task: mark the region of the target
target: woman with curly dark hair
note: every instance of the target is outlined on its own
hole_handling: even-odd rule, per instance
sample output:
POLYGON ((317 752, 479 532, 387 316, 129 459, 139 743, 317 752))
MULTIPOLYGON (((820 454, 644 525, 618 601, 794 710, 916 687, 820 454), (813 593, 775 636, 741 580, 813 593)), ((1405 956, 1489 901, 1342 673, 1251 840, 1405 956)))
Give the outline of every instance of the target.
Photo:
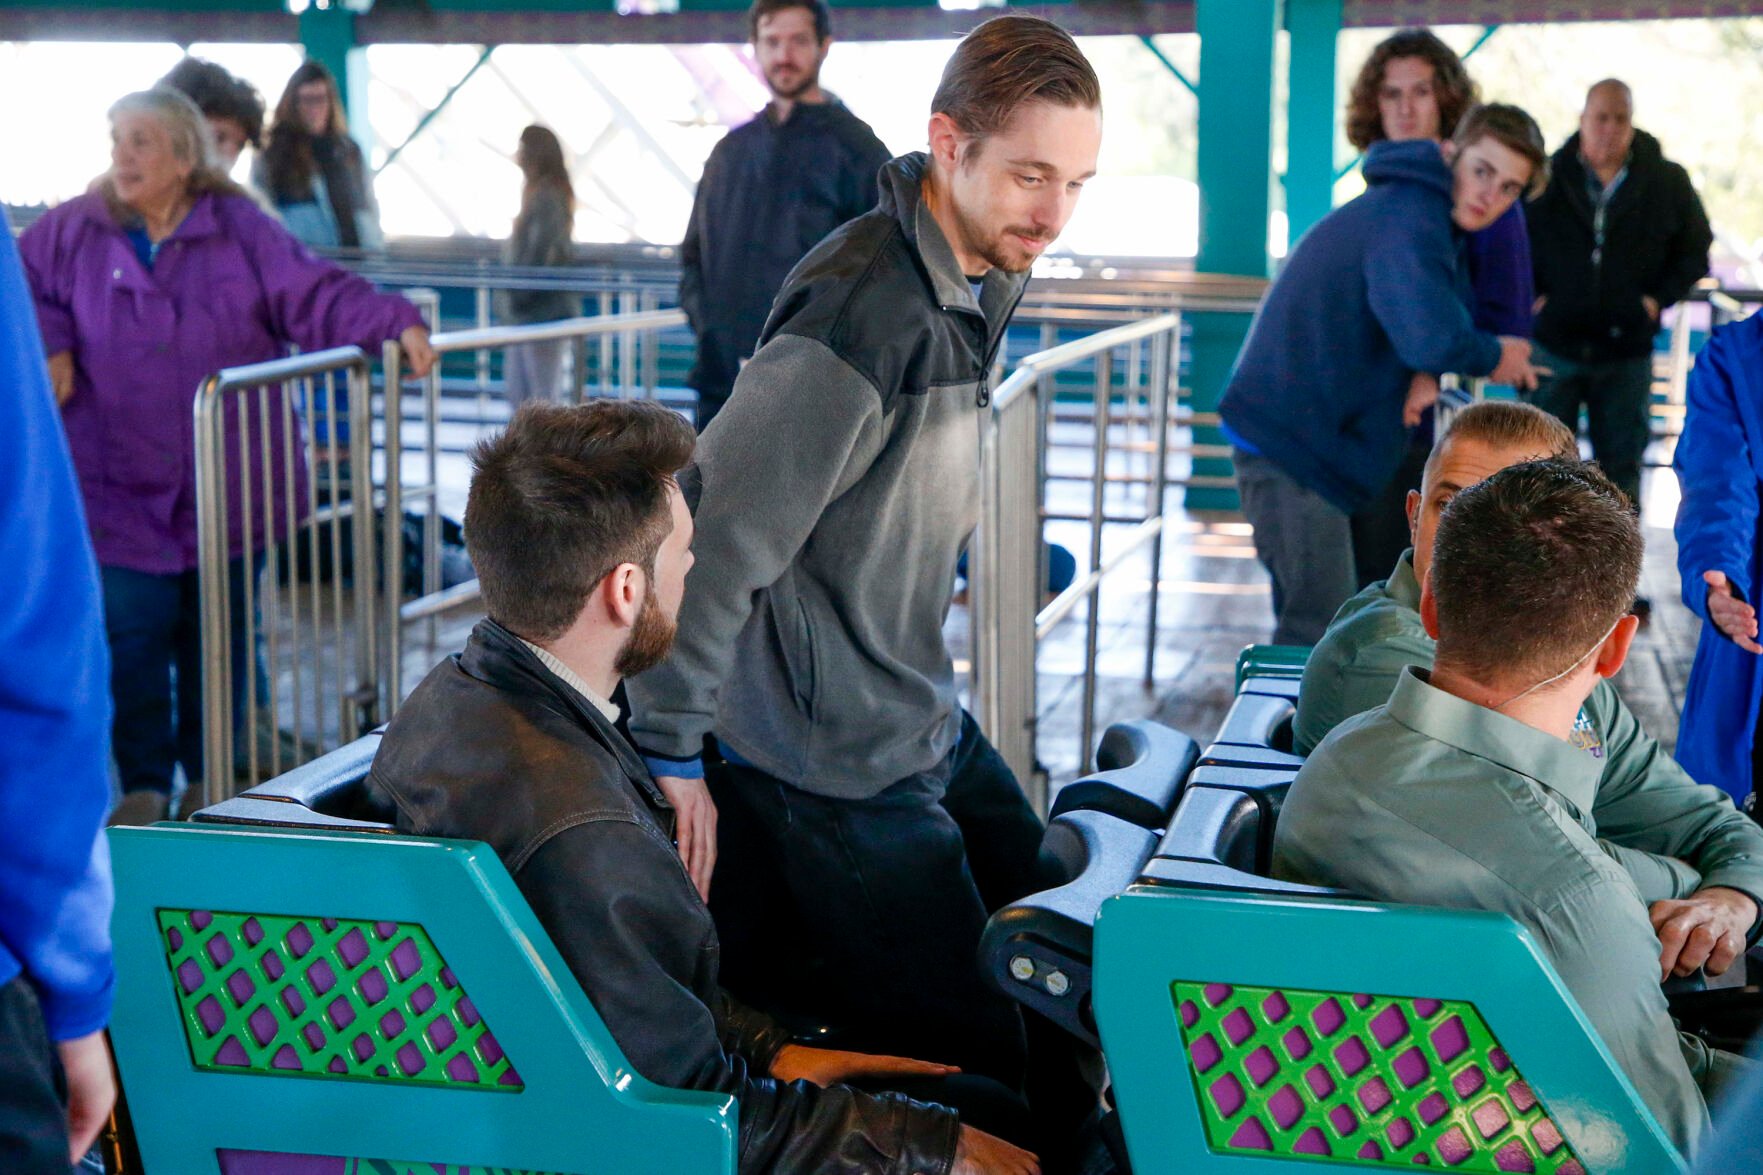
MULTIPOLYGON (((1362 152, 1379 141, 1450 140, 1465 114, 1477 105, 1478 90, 1457 53, 1427 28, 1400 29, 1377 45, 1362 66, 1350 91, 1345 114, 1347 139, 1362 152)), ((1528 235, 1521 200, 1493 225, 1468 236, 1464 251, 1477 328, 1497 335, 1531 338, 1534 287, 1528 235)), ((1414 435, 1407 458, 1384 493, 1352 516, 1355 569, 1360 588, 1385 578, 1410 543, 1405 516, 1406 492, 1419 486, 1423 466, 1433 438, 1430 412, 1414 435)), ((1409 398, 1437 398, 1439 372, 1416 372, 1409 398)))
POLYGON ((156 84, 180 90, 193 100, 207 119, 213 134, 217 157, 223 171, 230 175, 245 147, 261 149, 265 110, 263 98, 250 83, 235 76, 218 64, 192 56, 186 56, 156 84))
POLYGON ((350 136, 339 90, 331 72, 320 61, 306 60, 291 76, 275 109, 266 144, 251 172, 253 184, 266 196, 291 233, 308 246, 379 249, 384 243, 371 181, 361 149, 350 136))

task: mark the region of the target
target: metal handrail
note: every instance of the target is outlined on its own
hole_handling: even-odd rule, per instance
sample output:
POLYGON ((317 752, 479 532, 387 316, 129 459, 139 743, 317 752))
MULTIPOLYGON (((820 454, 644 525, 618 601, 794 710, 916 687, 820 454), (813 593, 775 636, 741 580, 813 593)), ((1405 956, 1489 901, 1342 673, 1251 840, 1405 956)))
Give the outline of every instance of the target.
MULTIPOLYGON (((242 626, 250 684, 244 692, 248 769, 253 782, 259 778, 256 667, 258 637, 263 634, 270 666, 280 662, 280 550, 275 538, 284 525, 290 538, 304 527, 313 571, 320 561, 317 527, 330 526, 329 552, 333 561, 331 620, 338 634, 334 695, 340 739, 351 739, 376 722, 373 592, 358 583, 350 596, 357 635, 351 682, 341 653, 343 613, 340 524, 370 498, 369 464, 354 451, 369 434, 369 359, 361 348, 350 346, 224 369, 201 382, 194 403, 204 765, 196 807, 212 803, 234 776, 233 636, 229 576, 231 562, 226 423, 227 401, 236 399, 240 529, 243 539, 242 626), (310 401, 319 386, 328 405, 329 503, 320 503, 316 468, 307 468, 307 501, 299 501, 295 465, 300 431, 290 399, 291 386, 301 387, 310 401), (341 500, 334 476, 338 469, 336 386, 329 381, 341 373, 346 381, 350 430, 349 499, 341 500), (262 521, 265 565, 262 581, 250 569, 255 557, 254 528, 262 521), (272 432, 282 435, 282 468, 272 468, 272 432), (277 518, 273 502, 278 487, 283 493, 282 517, 277 518), (253 445, 252 418, 262 432, 253 445), (261 626, 260 612, 267 612, 272 623, 261 626)), ((300 579, 294 575, 285 588, 288 597, 296 741, 303 730, 300 579)), ((356 569, 372 566, 372 526, 352 524, 350 546, 356 569)), ((322 739, 325 688, 317 658, 312 665, 314 734, 322 739)), ((316 581, 309 587, 312 636, 316 647, 322 627, 321 589, 316 581)), ((281 771, 278 733, 270 743, 270 772, 281 771)), ((273 687, 269 713, 277 713, 273 687)))

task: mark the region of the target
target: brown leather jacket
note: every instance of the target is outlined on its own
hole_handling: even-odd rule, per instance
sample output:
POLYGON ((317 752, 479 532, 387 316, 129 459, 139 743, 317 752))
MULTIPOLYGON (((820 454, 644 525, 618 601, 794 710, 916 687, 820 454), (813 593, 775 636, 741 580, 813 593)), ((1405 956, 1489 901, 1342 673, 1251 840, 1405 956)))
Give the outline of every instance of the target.
POLYGON ((368 788, 396 808, 399 829, 421 835, 483 840, 497 852, 630 1063, 659 1085, 734 1094, 739 1104, 739 1170, 742 1175, 832 1172, 836 1175, 948 1175, 956 1147, 959 1123, 952 1111, 894 1095, 776 1080, 764 1074, 787 1037, 774 1021, 728 998, 718 985, 719 943, 710 914, 686 873, 672 842, 674 814, 631 745, 595 708, 552 673, 510 631, 487 619, 477 626, 463 651, 436 666, 400 709, 374 759, 368 788))

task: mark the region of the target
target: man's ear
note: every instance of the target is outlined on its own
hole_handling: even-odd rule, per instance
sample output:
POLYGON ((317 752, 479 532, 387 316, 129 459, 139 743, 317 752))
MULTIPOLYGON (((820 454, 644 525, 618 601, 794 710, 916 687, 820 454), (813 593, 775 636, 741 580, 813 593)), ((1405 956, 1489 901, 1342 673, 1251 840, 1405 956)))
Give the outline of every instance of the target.
POLYGON ((956 170, 965 137, 951 117, 946 113, 938 111, 932 114, 928 125, 928 142, 932 158, 950 172, 956 170))
POLYGON ((1601 678, 1611 678, 1621 669, 1626 659, 1639 626, 1639 618, 1629 613, 1619 620, 1594 656, 1595 670, 1601 678))
POLYGON ((1418 525, 1420 509, 1423 500, 1421 494, 1415 490, 1407 491, 1405 507, 1410 534, 1411 545, 1418 545, 1418 525))
POLYGON ((1436 641, 1439 634, 1439 629, 1436 599, 1433 592, 1432 573, 1430 567, 1422 584, 1419 609, 1424 629, 1429 637, 1436 641))
POLYGON ((633 627, 641 610, 643 596, 647 586, 642 570, 635 563, 620 563, 602 579, 598 592, 609 618, 620 627, 627 628, 633 627))

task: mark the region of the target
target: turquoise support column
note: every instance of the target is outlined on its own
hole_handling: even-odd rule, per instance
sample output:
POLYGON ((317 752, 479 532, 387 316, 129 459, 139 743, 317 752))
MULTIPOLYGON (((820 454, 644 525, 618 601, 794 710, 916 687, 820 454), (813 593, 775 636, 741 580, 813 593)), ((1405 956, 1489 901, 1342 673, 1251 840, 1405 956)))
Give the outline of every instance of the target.
MULTIPOLYGON (((1268 271, 1267 229, 1272 202, 1272 136, 1275 41, 1280 22, 1280 0, 1198 0, 1197 25, 1201 40, 1198 136, 1198 175, 1200 211, 1198 272, 1229 275, 1265 275, 1268 271)), ((1241 314, 1193 314, 1190 379, 1193 411, 1200 414, 1214 413, 1250 321, 1241 314)), ((1190 486, 1185 499, 1189 509, 1237 509, 1238 501, 1233 484, 1206 484, 1206 479, 1230 478, 1232 465, 1226 457, 1195 457, 1194 473, 1200 484, 1190 486)), ((1215 426, 1195 425, 1196 444, 1222 445, 1223 435, 1215 426)))
POLYGON ((1290 36, 1287 164, 1285 190, 1290 242, 1294 245, 1301 235, 1331 209, 1335 176, 1337 39, 1341 26, 1342 0, 1287 0, 1287 28, 1290 36))

